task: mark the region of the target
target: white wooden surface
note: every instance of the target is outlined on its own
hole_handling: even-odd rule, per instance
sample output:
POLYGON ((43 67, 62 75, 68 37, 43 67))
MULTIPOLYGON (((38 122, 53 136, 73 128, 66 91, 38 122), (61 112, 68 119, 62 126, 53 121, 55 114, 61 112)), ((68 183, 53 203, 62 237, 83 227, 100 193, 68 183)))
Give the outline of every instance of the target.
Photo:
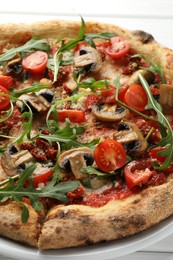
MULTIPOLYGON (((0 4, 0 23, 13 22, 33 22, 31 21, 58 19, 62 18, 69 19, 71 18, 79 20, 79 14, 83 16, 85 20, 95 20, 109 23, 113 23, 128 29, 142 29, 152 34, 157 41, 166 46, 173 49, 173 0, 117 0, 108 0, 104 1, 92 0, 51 0, 47 1, 39 0, 31 0, 27 1, 21 0, 11 0, 5 1, 3 0, 0 4)), ((147 248, 143 249, 143 251, 134 253, 126 256, 115 258, 118 260, 144 260, 149 259, 156 260, 173 260, 173 234, 165 239, 147 248)), ((0 255, 0 260, 10 260, 10 258, 0 255)))

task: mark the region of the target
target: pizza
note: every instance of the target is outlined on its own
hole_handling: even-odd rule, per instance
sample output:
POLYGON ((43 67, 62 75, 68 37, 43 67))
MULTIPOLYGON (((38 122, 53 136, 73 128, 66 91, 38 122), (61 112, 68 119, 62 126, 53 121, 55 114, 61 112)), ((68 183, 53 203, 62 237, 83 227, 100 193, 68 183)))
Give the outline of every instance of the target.
POLYGON ((1 24, 0 29, 0 145, 1 152, 0 163, 0 235, 26 245, 38 248, 41 250, 74 247, 119 239, 141 232, 157 224, 173 214, 173 132, 173 98, 173 51, 158 44, 151 35, 142 31, 131 31, 109 24, 93 22, 85 22, 81 17, 81 22, 63 21, 50 21, 31 24, 1 24))

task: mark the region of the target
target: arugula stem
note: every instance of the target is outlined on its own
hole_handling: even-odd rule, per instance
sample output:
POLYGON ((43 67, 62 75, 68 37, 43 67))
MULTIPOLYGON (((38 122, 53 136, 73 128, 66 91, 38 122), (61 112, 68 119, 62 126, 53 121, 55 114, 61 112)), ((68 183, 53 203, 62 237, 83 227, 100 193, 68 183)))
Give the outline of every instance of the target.
POLYGON ((145 138, 146 142, 148 140, 154 129, 154 127, 152 127, 145 138))
POLYGON ((3 186, 3 185, 8 183, 10 179, 17 180, 19 179, 20 175, 18 174, 16 175, 11 177, 7 179, 5 179, 5 180, 0 182, 0 187, 3 186))
POLYGON ((131 107, 130 107, 121 101, 120 100, 116 100, 117 103, 131 111, 135 113, 148 120, 151 120, 155 122, 158 122, 158 120, 151 116, 148 116, 136 110, 131 107))

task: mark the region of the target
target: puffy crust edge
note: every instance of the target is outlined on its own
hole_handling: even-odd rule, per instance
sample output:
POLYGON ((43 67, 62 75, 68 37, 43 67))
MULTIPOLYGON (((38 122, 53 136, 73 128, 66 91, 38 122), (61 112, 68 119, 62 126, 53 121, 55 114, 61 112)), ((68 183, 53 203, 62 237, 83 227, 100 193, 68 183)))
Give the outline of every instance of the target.
POLYGON ((29 208, 29 213, 30 215, 28 220, 26 224, 21 222, 21 218, 22 206, 19 204, 15 202, 8 202, 10 203, 5 203, 0 205, 0 236, 6 237, 19 242, 32 246, 37 247, 38 238, 40 233, 41 227, 41 216, 29 205, 26 206, 29 208))
MULTIPOLYGON (((0 51, 2 51, 4 47, 6 48, 10 48, 14 46, 23 44, 32 37, 54 38, 58 39, 67 37, 68 38, 74 38, 78 34, 81 23, 76 21, 56 20, 41 22, 27 24, 0 24, 0 51)), ((161 65, 167 78, 169 78, 169 80, 173 80, 173 72, 172 68, 173 58, 173 51, 158 44, 151 35, 142 31, 130 31, 112 24, 108 24, 99 22, 92 22, 88 21, 86 24, 86 28, 85 32, 88 33, 114 32, 123 37, 130 42, 132 51, 143 54, 153 62, 161 65)))
POLYGON ((107 241, 129 236, 149 228, 163 220, 172 214, 173 214, 173 205, 172 201, 173 191, 173 180, 163 185, 144 190, 143 192, 122 201, 112 201, 103 207, 99 208, 94 208, 78 205, 60 206, 56 206, 50 210, 43 225, 38 244, 39 248, 44 249, 53 249, 85 245, 93 244, 102 241, 107 241))

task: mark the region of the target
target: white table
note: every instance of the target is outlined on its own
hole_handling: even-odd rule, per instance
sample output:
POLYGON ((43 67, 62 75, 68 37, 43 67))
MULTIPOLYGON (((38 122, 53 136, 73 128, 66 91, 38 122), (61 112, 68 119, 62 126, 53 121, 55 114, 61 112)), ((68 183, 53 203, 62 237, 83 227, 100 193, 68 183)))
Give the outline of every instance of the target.
MULTIPOLYGON (((101 21, 109 23, 113 23, 128 29, 137 29, 144 30, 152 34, 158 42, 170 48, 173 48, 173 0, 142 0, 108 0, 104 1, 92 0, 64 0, 66 1, 54 0, 45 1, 41 0, 32 0, 28 1, 20 0, 9 0, 7 1, 3 1, 0 5, 0 23, 9 22, 28 22, 41 20, 65 18, 63 17, 79 20, 79 15, 82 15, 85 19, 101 21)), ((147 259, 158 260, 169 260, 173 259, 173 235, 170 236, 139 252, 136 252, 132 254, 116 258, 118 260, 136 260, 138 259, 143 260, 147 259)), ((0 255, 0 260, 10 260, 10 258, 0 255)))

